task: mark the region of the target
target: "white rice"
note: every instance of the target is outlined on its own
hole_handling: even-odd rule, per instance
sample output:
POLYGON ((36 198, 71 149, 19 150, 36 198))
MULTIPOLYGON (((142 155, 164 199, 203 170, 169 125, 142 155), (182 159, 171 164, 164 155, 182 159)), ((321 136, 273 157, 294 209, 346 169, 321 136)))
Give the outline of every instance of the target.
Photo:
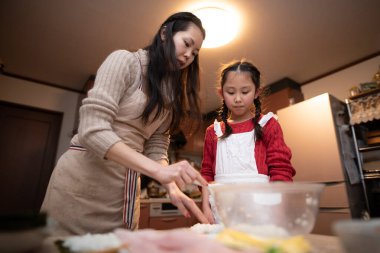
POLYGON ((121 246, 122 243, 115 234, 111 233, 104 234, 87 234, 80 236, 73 236, 68 238, 63 241, 63 246, 71 250, 71 251, 78 252, 93 251, 107 249, 121 246))
POLYGON ((224 228, 225 227, 221 224, 202 224, 198 223, 189 228, 191 229, 190 230, 196 233, 201 234, 216 234, 223 230, 224 228))

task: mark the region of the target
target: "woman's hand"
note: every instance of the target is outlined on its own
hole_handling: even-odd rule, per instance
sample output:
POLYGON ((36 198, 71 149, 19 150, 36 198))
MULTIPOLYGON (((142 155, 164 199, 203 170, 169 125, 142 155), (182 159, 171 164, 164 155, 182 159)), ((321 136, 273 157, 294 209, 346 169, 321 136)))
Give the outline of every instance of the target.
POLYGON ((142 154, 137 152, 122 142, 118 142, 111 147, 108 151, 105 157, 106 159, 114 161, 128 168, 132 168, 137 171, 148 176, 157 180, 163 185, 174 182, 181 188, 188 184, 192 184, 196 179, 202 186, 207 186, 206 180, 201 176, 199 172, 195 169, 185 160, 168 166, 162 161, 157 162, 150 159, 142 154))
POLYGON ((188 218, 191 217, 190 213, 193 213, 200 223, 209 223, 207 218, 205 217, 200 209, 193 199, 190 198, 183 193, 174 182, 165 185, 171 201, 180 211, 184 216, 188 218))
POLYGON ((210 206, 206 207, 203 207, 203 213, 206 218, 207 219, 209 224, 215 224, 215 221, 214 216, 210 207, 210 206))
POLYGON ((209 189, 206 187, 202 187, 202 207, 203 213, 206 218, 210 224, 215 224, 215 221, 213 213, 210 206, 209 199, 209 189))
POLYGON ((161 230, 144 229, 135 231, 131 231, 123 229, 116 229, 114 232, 119 239, 125 244, 128 252, 133 253, 149 252, 150 253, 171 253, 175 252, 188 253, 208 253, 212 252, 223 253, 240 253, 244 252, 255 253, 260 252, 254 249, 249 249, 246 251, 237 250, 230 248, 215 240, 203 235, 195 233, 189 230, 185 229, 161 230))
POLYGON ((167 184, 174 181, 181 190, 185 185, 192 184, 197 181, 203 186, 208 186, 207 181, 203 178, 199 172, 190 165, 188 161, 184 160, 167 166, 160 170, 157 170, 155 175, 153 177, 157 180, 163 185, 167 184))

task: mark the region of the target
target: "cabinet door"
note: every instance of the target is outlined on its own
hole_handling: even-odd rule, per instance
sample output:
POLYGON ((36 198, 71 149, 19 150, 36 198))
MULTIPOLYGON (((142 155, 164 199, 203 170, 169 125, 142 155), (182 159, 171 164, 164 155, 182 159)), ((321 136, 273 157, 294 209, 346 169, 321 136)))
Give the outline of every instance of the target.
POLYGON ((338 209, 336 210, 321 210, 318 215, 317 218, 315 225, 311 233, 314 234, 330 235, 334 235, 333 226, 334 223, 341 220, 347 220, 351 219, 351 215, 349 210, 347 209, 338 209))
POLYGON ((0 101, 0 144, 1 148, 0 157, 0 213, 38 213, 42 204, 51 174, 54 168, 55 160, 63 114, 58 112, 53 112, 0 101))
POLYGON ((200 222, 198 220, 194 215, 189 219, 187 219, 187 227, 190 227, 200 222))
MULTIPOLYGON (((191 214, 191 218, 187 219, 187 226, 190 227, 198 223, 200 223, 197 218, 196 218, 194 214, 191 214)), ((200 209, 201 211, 202 209, 202 202, 200 201, 196 201, 196 203, 200 209)))
POLYGON ((162 230, 172 229, 176 228, 187 227, 188 225, 187 221, 188 219, 182 216, 169 216, 167 217, 150 217, 149 223, 149 227, 153 229, 162 230))
POLYGON ((346 183, 342 182, 344 183, 338 183, 334 185, 326 185, 322 193, 320 201, 320 207, 325 208, 349 208, 349 202, 346 189, 346 183))
POLYGON ((302 92, 298 90, 290 88, 287 88, 280 90, 265 97, 264 96, 263 104, 262 109, 263 107, 263 113, 266 113, 271 112, 275 113, 280 109, 287 107, 295 103, 297 103, 303 101, 304 99, 302 92))
POLYGON ((149 228, 149 204, 147 203, 144 203, 140 204, 140 214, 139 225, 139 229, 149 228))

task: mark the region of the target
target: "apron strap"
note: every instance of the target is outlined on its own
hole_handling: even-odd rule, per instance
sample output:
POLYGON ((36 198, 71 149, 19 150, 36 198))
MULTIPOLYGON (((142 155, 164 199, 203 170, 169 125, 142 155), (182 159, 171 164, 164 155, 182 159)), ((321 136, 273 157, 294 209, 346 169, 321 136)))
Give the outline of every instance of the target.
MULTIPOLYGON (((139 173, 129 168, 126 169, 124 192, 123 215, 123 222, 127 229, 132 229, 134 217, 134 211, 136 203, 136 197, 137 192, 138 182, 139 173)), ((143 85, 142 78, 142 74, 143 70, 141 61, 140 57, 138 53, 133 54, 137 59, 139 64, 140 70, 140 74, 137 81, 139 82, 138 89, 143 90, 142 83, 143 85)))
POLYGON ((272 117, 276 119, 277 121, 278 117, 278 116, 272 112, 268 112, 268 113, 261 117, 261 119, 259 121, 260 126, 263 127, 266 125, 266 124, 272 117))
POLYGON ((135 204, 137 189, 137 185, 138 173, 131 169, 127 168, 126 172, 125 181, 124 194, 123 215, 123 221, 125 224, 127 229, 131 229, 133 224, 134 212, 135 204))

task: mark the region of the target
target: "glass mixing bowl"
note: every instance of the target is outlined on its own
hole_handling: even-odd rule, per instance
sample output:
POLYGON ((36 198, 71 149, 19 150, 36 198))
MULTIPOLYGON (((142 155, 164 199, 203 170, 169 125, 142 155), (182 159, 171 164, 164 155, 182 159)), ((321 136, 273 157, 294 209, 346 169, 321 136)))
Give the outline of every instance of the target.
POLYGON ((312 231, 318 213, 320 197, 325 184, 309 183, 301 183, 295 182, 291 183, 279 182, 272 183, 249 183, 229 184, 219 185, 221 184, 209 185, 210 191, 214 198, 218 214, 225 227, 231 228, 255 235, 267 237, 284 237, 307 234, 312 231))

